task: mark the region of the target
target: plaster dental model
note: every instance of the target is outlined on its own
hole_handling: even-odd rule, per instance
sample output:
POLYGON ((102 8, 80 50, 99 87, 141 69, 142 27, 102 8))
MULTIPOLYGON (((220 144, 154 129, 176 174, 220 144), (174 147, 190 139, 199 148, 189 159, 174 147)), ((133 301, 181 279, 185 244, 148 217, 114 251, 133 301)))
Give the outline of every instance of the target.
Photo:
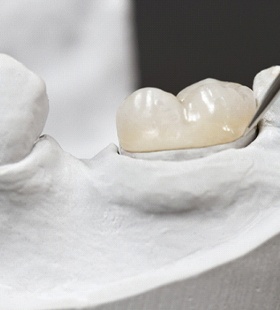
MULTIPOLYGON (((181 161, 145 160, 131 158, 120 154, 117 146, 111 144, 90 160, 80 160, 63 151, 54 139, 45 135, 37 139, 47 112, 46 94, 41 80, 19 63, 6 55, 0 55, 0 117, 1 155, 0 180, 0 309, 65 309, 134 310, 169 309, 220 310, 224 309, 265 310, 280 309, 280 263, 280 207, 280 162, 280 104, 279 99, 268 112, 259 127, 258 136, 246 147, 238 149, 229 149, 201 158, 181 161), (7 132, 13 139, 14 147, 7 147, 7 132), (26 147, 17 145, 26 139, 26 147), (23 137, 16 141, 17 133, 23 137), (33 136, 33 148, 29 142, 33 136), (13 117, 18 120, 12 125, 13 117)), ((240 110, 244 107, 248 116, 252 115, 256 106, 251 91, 243 87, 206 80, 202 87, 215 92, 222 92, 226 98, 229 91, 238 98, 248 97, 240 106, 240 110), (224 89, 224 85, 233 86, 230 90, 224 89)), ((222 142, 229 136, 221 131, 221 125, 226 126, 238 136, 245 127, 245 115, 240 130, 228 113, 239 113, 225 103, 220 104, 225 109, 214 116, 221 120, 217 133, 223 135, 222 142), (227 115, 227 122, 222 123, 222 115, 227 115)), ((263 71, 256 76, 254 83, 254 95, 257 100, 262 97, 273 79, 280 71, 278 66, 263 71)), ((176 147, 162 135, 155 148, 146 140, 137 146, 123 129, 121 144, 129 137, 130 150, 144 151, 176 147)), ((163 92, 154 89, 151 94, 160 96, 167 105, 163 92)), ((174 113, 174 121, 181 117, 177 108, 174 113)), ((183 147, 184 140, 180 138, 175 146, 183 147)), ((177 106, 177 99, 171 95, 166 95, 177 106)), ((199 147, 206 141, 201 134, 199 147)), ((199 93, 190 95, 199 98, 199 93)), ((165 104, 161 113, 165 115, 165 104)), ((144 90, 144 96, 151 90, 144 90)), ((175 133, 171 125, 170 130, 175 133)))

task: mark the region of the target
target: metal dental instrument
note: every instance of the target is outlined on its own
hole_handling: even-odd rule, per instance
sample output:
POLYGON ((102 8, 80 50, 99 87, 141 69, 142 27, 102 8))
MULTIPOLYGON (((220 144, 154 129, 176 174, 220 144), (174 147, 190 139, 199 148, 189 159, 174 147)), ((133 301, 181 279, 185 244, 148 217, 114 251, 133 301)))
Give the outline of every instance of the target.
POLYGON ((244 133, 243 136, 247 135, 258 123, 266 112, 271 106, 275 101, 275 99, 279 96, 276 96, 278 93, 280 89, 280 74, 278 74, 278 75, 274 80, 272 84, 265 94, 264 98, 263 98, 259 107, 255 114, 244 133))

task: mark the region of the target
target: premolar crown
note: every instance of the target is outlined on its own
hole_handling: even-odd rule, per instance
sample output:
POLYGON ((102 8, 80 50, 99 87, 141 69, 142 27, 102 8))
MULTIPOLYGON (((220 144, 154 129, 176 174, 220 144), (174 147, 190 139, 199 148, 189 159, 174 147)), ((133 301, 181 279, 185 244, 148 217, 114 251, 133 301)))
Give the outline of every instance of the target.
POLYGON ((0 165, 12 163, 19 161, 31 152, 34 144, 43 130, 48 113, 48 100, 44 82, 32 72, 11 57, 4 54, 0 54, 0 165))
POLYGON ((193 148, 198 148, 231 142, 241 137, 246 127, 256 111, 257 104, 251 89, 236 83, 224 82, 213 79, 206 79, 190 86, 184 89, 176 96, 156 88, 145 88, 138 90, 132 94, 122 103, 117 112, 117 130, 120 144, 123 149, 129 152, 147 152, 193 148))

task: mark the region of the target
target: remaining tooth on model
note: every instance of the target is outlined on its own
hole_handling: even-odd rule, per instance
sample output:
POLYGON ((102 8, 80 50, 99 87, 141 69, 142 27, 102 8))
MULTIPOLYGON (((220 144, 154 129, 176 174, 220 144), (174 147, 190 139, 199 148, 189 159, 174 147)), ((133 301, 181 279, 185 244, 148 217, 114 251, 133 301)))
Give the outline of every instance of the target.
POLYGON ((120 144, 123 149, 130 152, 148 152, 175 149, 194 148, 226 143, 236 140, 241 136, 256 111, 256 102, 254 98, 253 91, 247 87, 235 83, 223 82, 212 79, 206 79, 190 86, 181 91, 176 97, 159 89, 153 88, 147 88, 141 89, 135 92, 126 99, 119 108, 117 112, 117 130, 120 144))
POLYGON ((46 93, 44 82, 37 76, 20 63, 9 56, 0 53, 0 165, 12 163, 16 162, 22 159, 31 152, 34 143, 42 132, 48 113, 48 99, 46 93))

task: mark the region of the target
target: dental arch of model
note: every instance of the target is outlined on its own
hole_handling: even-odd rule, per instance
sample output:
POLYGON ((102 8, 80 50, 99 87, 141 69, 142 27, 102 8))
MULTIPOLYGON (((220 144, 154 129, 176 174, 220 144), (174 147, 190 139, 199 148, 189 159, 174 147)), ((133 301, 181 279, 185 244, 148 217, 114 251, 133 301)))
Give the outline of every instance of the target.
MULTIPOLYGON (((228 150, 199 159, 177 162, 137 160, 119 154, 116 145, 110 145, 90 160, 80 160, 63 151, 54 139, 48 136, 41 137, 36 141, 47 113, 46 97, 43 86, 26 68, 6 55, 0 55, 0 91, 5 100, 1 110, 1 141, 8 131, 11 137, 21 131, 28 143, 23 153, 1 143, 0 190, 0 243, 1 247, 0 282, 0 309, 60 309, 92 306, 138 294, 182 279, 191 278, 245 255, 279 233, 280 211, 278 207, 280 198, 279 188, 280 182, 279 146, 280 136, 280 101, 276 102, 266 115, 260 126, 258 137, 245 148, 228 150), (20 93, 15 91, 19 84, 27 105, 26 115, 21 112, 20 93), (25 77, 27 82, 17 82, 16 77, 25 77), (30 130, 35 144, 30 148, 30 130), (15 115, 18 123, 13 123, 10 115, 15 115)), ((254 92, 257 99, 261 98, 280 68, 274 67, 258 73, 254 83, 254 92)))

